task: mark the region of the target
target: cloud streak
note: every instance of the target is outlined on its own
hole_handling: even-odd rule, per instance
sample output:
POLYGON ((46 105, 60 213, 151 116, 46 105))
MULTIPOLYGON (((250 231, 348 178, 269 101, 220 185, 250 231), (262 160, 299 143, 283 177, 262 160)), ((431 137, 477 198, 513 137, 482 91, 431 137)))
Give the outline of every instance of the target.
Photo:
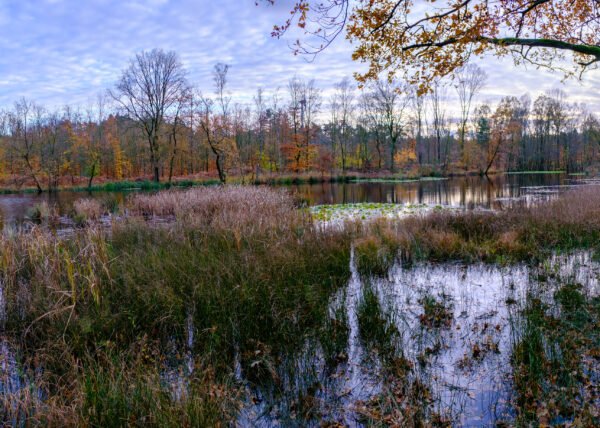
MULTIPOLYGON (((113 86, 130 59, 136 52, 157 47, 178 52, 189 72, 190 81, 206 92, 212 91, 212 68, 217 61, 231 64, 230 89, 237 101, 250 104, 253 95, 260 86, 271 92, 278 87, 284 88, 291 77, 314 78, 320 87, 328 89, 361 66, 351 61, 351 45, 341 38, 311 63, 301 56, 294 56, 288 47, 288 41, 270 38, 271 27, 285 18, 285 7, 256 7, 254 0, 48 0, 4 0, 0 6, 0 107, 6 107, 23 96, 51 106, 86 103, 97 94, 113 86)), ((516 69, 509 59, 484 58, 479 63, 491 77, 481 99, 495 101, 504 95, 521 95, 528 92, 532 98, 549 89, 560 87, 568 93, 573 101, 585 102, 592 111, 600 111, 600 101, 597 91, 600 81, 598 72, 587 74, 584 83, 573 81, 561 83, 562 75, 534 69, 516 69)))

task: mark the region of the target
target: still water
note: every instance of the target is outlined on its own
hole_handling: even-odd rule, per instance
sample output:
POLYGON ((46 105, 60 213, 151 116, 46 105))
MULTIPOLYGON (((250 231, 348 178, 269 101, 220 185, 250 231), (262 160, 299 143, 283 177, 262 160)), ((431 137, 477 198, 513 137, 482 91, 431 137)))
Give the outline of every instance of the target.
MULTIPOLYGON (((285 186, 312 205, 372 202, 437 205, 471 208, 498 209, 512 201, 526 200, 544 195, 551 195, 568 186, 584 183, 584 179, 563 174, 504 174, 491 177, 461 177, 445 179, 410 181, 401 182, 379 181, 348 183, 328 183, 285 186)), ((27 218, 29 210, 35 205, 45 201, 62 216, 72 213, 74 201, 81 198, 110 199, 117 204, 122 204, 129 192, 79 192, 63 191, 55 194, 24 194, 0 195, 0 226, 20 224, 27 218)))
POLYGON ((291 186, 296 191, 312 205, 372 202, 435 205, 462 207, 470 209, 476 208, 495 209, 502 207, 507 201, 524 200, 546 194, 554 194, 559 191, 558 186, 567 186, 579 184, 588 181, 583 178, 564 174, 502 174, 489 177, 459 177, 444 179, 397 182, 326 183, 320 184, 291 186))

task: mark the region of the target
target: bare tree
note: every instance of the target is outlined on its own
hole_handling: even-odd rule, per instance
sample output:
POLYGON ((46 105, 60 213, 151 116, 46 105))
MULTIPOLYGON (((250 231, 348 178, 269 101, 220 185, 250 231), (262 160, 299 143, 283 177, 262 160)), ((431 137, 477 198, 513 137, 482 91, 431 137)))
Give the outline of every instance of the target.
POLYGON ((208 97, 200 96, 200 126, 206 138, 208 144, 216 159, 216 164, 220 181, 224 184, 227 178, 227 158, 232 154, 235 143, 230 136, 230 129, 229 106, 231 98, 226 94, 227 76, 229 65, 219 63, 214 66, 213 74, 215 87, 216 101, 208 97), (215 113, 215 108, 219 109, 221 113, 215 113))
POLYGON ((433 88, 429 95, 432 117, 431 116, 435 142, 436 157, 438 165, 442 165, 445 170, 447 167, 449 153, 449 132, 447 128, 447 122, 446 111, 444 107, 444 103, 446 98, 446 88, 439 80, 433 83, 433 88))
POLYGON ((41 194, 42 188, 38 175, 39 171, 36 165, 35 143, 36 139, 36 135, 40 133, 41 123, 41 108, 32 102, 23 98, 15 104, 14 112, 9 114, 8 123, 10 131, 12 143, 18 154, 23 160, 30 176, 34 181, 37 191, 41 194))
POLYGON ((390 148, 390 170, 395 173, 395 159, 398 146, 400 139, 405 132, 404 114, 409 102, 409 97, 407 97, 407 88, 398 88, 386 81, 378 80, 373 93, 373 101, 380 115, 386 134, 390 148))
POLYGON ((335 85, 335 91, 332 96, 330 105, 332 118, 332 147, 335 151, 336 144, 339 148, 341 157, 342 171, 345 171, 347 166, 347 160, 350 142, 352 121, 354 112, 354 92, 351 84, 348 78, 344 78, 342 81, 335 85))
POLYGON ((383 157, 383 151, 384 137, 382 112, 376 105, 375 101, 376 95, 375 91, 364 91, 359 99, 359 103, 361 114, 361 121, 370 132, 373 137, 376 153, 377 151, 377 163, 378 169, 382 169, 383 157))
POLYGON ((174 51, 165 52, 159 49, 154 50, 137 54, 123 74, 116 86, 116 91, 110 93, 127 115, 139 125, 144 133, 150 149, 150 161, 153 171, 153 178, 157 183, 160 179, 160 169, 159 165, 160 153, 160 134, 166 114, 173 108, 177 106, 182 96, 188 89, 185 69, 174 51))
POLYGON ((469 118, 473 99, 476 95, 483 87, 487 78, 486 72, 476 65, 472 64, 468 64, 460 69, 456 75, 456 83, 455 87, 458 95, 460 110, 459 135, 459 149, 462 162, 466 161, 465 140, 466 128, 469 118))
POLYGON ((174 166, 174 162, 179 150, 178 145, 178 136, 185 126, 184 119, 188 113, 186 110, 190 105, 192 96, 191 94, 191 90, 187 89, 181 93, 172 110, 168 117, 169 123, 169 143, 171 151, 171 154, 169 162, 169 168, 168 183, 171 184, 173 175, 174 166))

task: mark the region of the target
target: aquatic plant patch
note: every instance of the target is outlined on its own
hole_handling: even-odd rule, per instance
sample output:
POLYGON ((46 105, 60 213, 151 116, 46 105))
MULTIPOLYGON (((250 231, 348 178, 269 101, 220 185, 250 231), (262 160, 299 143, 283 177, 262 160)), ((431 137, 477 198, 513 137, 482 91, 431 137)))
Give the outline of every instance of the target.
POLYGON ((431 212, 437 212, 445 210, 458 210, 458 208, 438 205, 414 204, 376 203, 353 203, 346 204, 321 205, 310 207, 310 212, 314 219, 320 222, 331 222, 333 223, 356 220, 370 220, 378 218, 384 218, 393 219, 418 214, 425 214, 431 212))

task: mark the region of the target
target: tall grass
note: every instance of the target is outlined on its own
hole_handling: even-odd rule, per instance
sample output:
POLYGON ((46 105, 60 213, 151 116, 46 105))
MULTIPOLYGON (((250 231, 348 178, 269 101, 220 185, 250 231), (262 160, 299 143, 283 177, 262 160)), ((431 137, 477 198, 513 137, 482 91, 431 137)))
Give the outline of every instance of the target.
MULTIPOLYGON (((15 393, 5 406, 4 422, 101 426, 112 425, 187 426, 228 424, 233 420, 240 390, 232 379, 237 358, 245 378, 257 384, 280 382, 275 369, 285 358, 301 352, 307 343, 320 343, 330 365, 345 358, 342 351, 348 340, 348 324, 343 313, 330 314, 330 297, 348 281, 351 242, 356 241, 357 261, 363 274, 383 274, 399 254, 404 260, 449 258, 495 260, 534 259, 555 250, 597 245, 600 231, 600 196, 591 191, 569 194, 546 206, 499 213, 439 214, 393 222, 381 222, 362 227, 350 224, 343 228, 323 229, 315 226, 306 211, 297 209, 290 194, 265 187, 207 187, 131 196, 122 211, 127 214, 107 231, 91 226, 77 230, 69 239, 61 239, 42 227, 0 234, 0 284, 4 313, 4 336, 18 351, 21 376, 34 387, 15 393), (189 345, 194 366, 185 383, 186 394, 174 397, 163 374, 173 368, 169 350, 185 350, 189 345), (170 222, 148 222, 155 217, 170 218, 170 222)), ((389 362, 395 375, 412 371, 398 346, 398 335, 379 305, 373 289, 367 288, 358 312, 361 337, 365 344, 389 362)), ((389 392, 424 398, 428 390, 417 382, 391 382, 389 392)), ((81 205, 80 212, 97 213, 98 208, 81 205)), ((435 304, 432 313, 445 322, 446 318, 435 304)))
POLYGON ((406 262, 421 260, 432 260, 436 261, 451 260, 501 262, 540 260, 557 251, 567 251, 577 248, 595 248, 600 246, 600 192, 591 187, 568 192, 556 200, 528 208, 515 208, 498 212, 434 212, 426 216, 419 215, 398 220, 381 220, 365 227, 363 233, 367 237, 359 242, 359 262, 363 272, 381 273, 391 265, 390 255, 397 255, 406 262))
POLYGON ((49 399, 43 409, 33 409, 27 418, 60 418, 66 424, 85 420, 96 426, 138 424, 157 426, 174 425, 213 425, 229 419, 223 409, 235 407, 235 387, 229 387, 235 359, 239 355, 245 376, 261 383, 271 374, 262 367, 276 365, 283 355, 298 350, 329 321, 328 304, 330 297, 349 277, 350 233, 316 230, 304 212, 294 208, 293 199, 285 193, 268 189, 231 187, 218 189, 204 188, 133 197, 128 204, 129 217, 106 232, 92 227, 79 230, 69 239, 59 239, 44 229, 0 235, 0 263, 3 296, 6 303, 6 333, 20 350, 22 366, 40 374, 37 384, 49 399), (182 350, 187 334, 186 319, 193 316, 195 373, 213 373, 189 382, 190 395, 182 402, 173 403, 159 378, 166 365, 165 352, 177 342, 182 350), (175 216, 176 221, 159 227, 150 226, 141 216, 175 216), (229 391, 218 398, 213 391, 229 391), (258 353, 264 364, 255 365, 258 353))

